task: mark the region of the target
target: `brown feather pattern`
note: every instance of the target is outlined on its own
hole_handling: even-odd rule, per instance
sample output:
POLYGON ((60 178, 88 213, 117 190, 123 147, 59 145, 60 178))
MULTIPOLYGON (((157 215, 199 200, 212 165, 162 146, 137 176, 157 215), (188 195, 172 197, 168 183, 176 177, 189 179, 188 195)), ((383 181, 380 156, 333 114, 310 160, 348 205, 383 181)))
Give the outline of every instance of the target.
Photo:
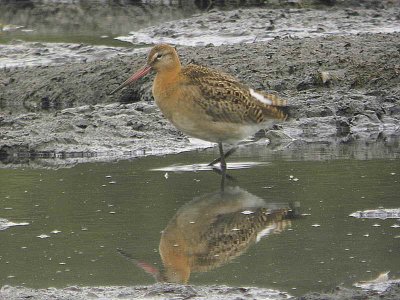
POLYGON ((188 80, 185 81, 185 85, 192 86, 199 90, 200 97, 195 98, 196 103, 216 122, 247 123, 254 123, 259 124, 271 118, 284 120, 288 117, 281 107, 286 106, 286 102, 275 95, 262 92, 257 92, 273 102, 271 105, 265 104, 253 97, 250 93, 250 88, 239 82, 233 77, 227 74, 205 67, 192 64, 182 68, 181 72, 188 80))

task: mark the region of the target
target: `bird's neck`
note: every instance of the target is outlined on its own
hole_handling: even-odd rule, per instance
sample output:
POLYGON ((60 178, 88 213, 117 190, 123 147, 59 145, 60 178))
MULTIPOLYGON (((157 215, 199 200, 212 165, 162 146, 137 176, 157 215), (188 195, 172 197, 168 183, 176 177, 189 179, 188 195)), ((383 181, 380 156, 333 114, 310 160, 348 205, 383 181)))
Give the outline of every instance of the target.
POLYGON ((156 78, 155 79, 154 83, 160 91, 166 89, 172 85, 176 82, 177 82, 181 71, 181 65, 179 61, 173 66, 172 66, 168 68, 164 68, 160 70, 157 70, 156 78))

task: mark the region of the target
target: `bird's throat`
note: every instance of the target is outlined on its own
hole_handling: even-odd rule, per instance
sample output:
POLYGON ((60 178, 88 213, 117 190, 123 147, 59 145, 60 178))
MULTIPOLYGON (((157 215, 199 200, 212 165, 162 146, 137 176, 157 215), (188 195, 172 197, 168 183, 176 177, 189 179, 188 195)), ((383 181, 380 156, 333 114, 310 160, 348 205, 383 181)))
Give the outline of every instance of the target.
POLYGON ((156 96, 160 96, 164 94, 169 90, 174 88, 179 82, 180 78, 180 65, 179 67, 167 69, 164 69, 157 72, 153 85, 153 94, 155 98, 159 98, 156 96))

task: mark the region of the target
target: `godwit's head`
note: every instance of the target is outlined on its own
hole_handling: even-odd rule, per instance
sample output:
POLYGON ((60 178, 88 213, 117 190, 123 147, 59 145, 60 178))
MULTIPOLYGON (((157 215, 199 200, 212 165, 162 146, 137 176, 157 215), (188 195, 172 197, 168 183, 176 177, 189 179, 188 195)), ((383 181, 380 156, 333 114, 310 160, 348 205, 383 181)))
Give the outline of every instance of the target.
POLYGON ((143 77, 148 74, 151 70, 155 70, 157 72, 166 71, 170 71, 179 70, 181 66, 178 55, 174 47, 166 44, 160 44, 153 47, 150 51, 148 56, 146 65, 131 76, 123 83, 117 88, 109 94, 112 94, 132 83, 143 77))
POLYGON ((180 68, 180 63, 178 55, 174 47, 166 44, 160 44, 153 47, 149 53, 147 61, 147 65, 156 71, 170 70, 173 69, 180 68))

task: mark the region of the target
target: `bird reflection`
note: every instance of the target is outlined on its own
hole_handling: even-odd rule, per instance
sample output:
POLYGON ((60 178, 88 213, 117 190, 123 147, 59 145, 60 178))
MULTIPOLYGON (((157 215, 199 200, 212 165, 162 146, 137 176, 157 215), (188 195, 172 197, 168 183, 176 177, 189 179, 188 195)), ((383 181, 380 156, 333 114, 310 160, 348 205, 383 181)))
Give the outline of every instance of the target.
POLYGON ((288 204, 280 203, 269 203, 239 187, 228 187, 220 190, 197 197, 179 209, 162 232, 159 247, 159 251, 164 267, 161 272, 151 265, 137 260, 122 250, 117 250, 124 256, 134 261, 136 265, 155 277, 157 281, 186 284, 189 280, 191 273, 196 272, 206 272, 226 264, 247 251, 249 247, 257 243, 262 238, 272 234, 278 234, 291 226, 291 219, 298 214, 288 204))

